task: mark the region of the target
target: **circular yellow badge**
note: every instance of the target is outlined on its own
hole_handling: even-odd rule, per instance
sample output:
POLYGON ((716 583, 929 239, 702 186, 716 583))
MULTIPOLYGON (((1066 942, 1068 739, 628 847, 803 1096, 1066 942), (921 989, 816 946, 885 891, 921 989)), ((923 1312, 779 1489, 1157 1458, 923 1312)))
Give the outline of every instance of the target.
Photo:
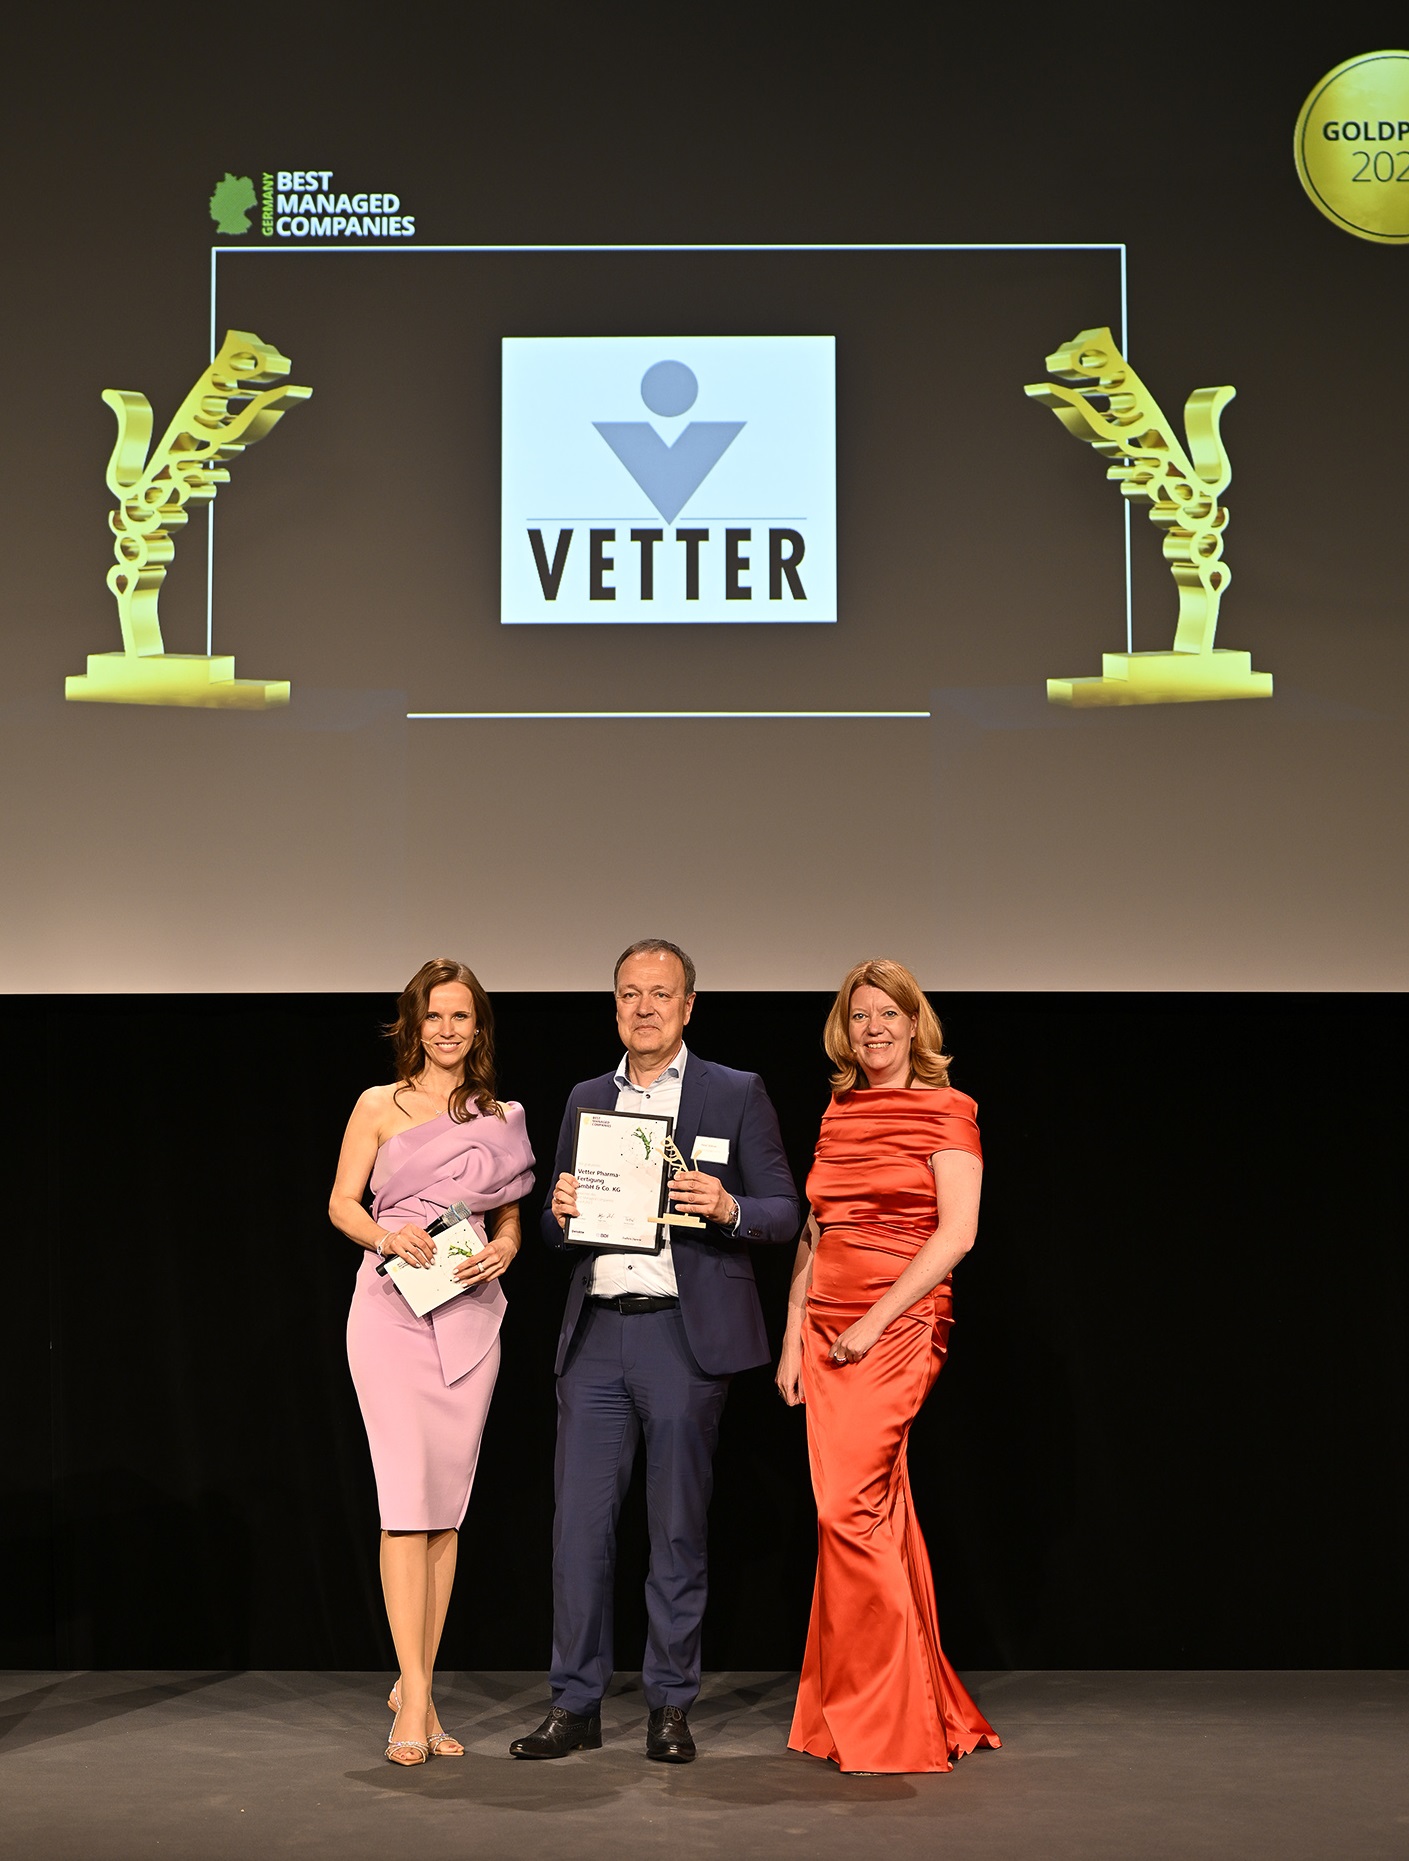
POLYGON ((1364 54, 1339 64, 1316 85, 1301 109, 1295 132, 1295 158, 1299 176, 1310 199, 1326 217, 1351 234, 1380 243, 1409 244, 1409 51, 1390 50, 1364 54))

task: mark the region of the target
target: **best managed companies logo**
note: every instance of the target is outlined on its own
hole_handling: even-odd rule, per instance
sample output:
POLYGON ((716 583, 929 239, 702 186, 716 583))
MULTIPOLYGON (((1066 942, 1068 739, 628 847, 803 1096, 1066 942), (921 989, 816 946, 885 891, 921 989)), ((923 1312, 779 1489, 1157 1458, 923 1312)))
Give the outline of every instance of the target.
POLYGON ((253 177, 226 173, 213 190, 208 203, 210 216, 221 236, 238 237, 251 231, 251 215, 258 211, 261 236, 289 240, 411 239, 416 232, 414 215, 403 212, 400 196, 388 191, 350 192, 336 188, 332 170, 262 171, 258 188, 253 177))
POLYGON ((507 338, 503 340, 501 622, 506 623, 836 621, 835 342, 834 337, 746 337, 507 338))

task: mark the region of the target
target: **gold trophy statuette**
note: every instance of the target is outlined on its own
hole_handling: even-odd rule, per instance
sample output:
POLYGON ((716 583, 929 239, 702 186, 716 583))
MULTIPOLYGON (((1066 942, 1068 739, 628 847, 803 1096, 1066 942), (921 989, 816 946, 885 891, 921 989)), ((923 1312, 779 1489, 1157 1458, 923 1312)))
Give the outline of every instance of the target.
POLYGON ((310 398, 311 388, 284 384, 292 362, 251 332, 229 331, 217 356, 191 389, 155 450, 148 456, 153 424, 151 404, 141 392, 106 389, 101 397, 117 417, 118 437, 108 466, 107 483, 118 504, 109 515, 116 560, 105 579, 117 602, 123 651, 88 655, 86 674, 67 677, 64 696, 75 701, 202 707, 264 709, 289 703, 289 682, 235 679, 233 657, 166 653, 158 613, 159 593, 175 549, 174 534, 188 522, 187 504, 209 504, 230 475, 224 464, 267 435, 288 408, 310 398))
MULTIPOLYGON (((662 1141, 662 1147, 671 1179, 682 1170, 688 1170, 691 1166, 671 1137, 667 1134, 662 1141)), ((658 1218, 660 1224, 672 1227, 687 1227, 702 1228, 707 1225, 703 1218, 668 1210, 658 1218)))
POLYGON ((1213 646, 1219 606, 1232 574, 1221 558, 1228 511, 1218 502, 1231 480, 1231 465, 1219 431, 1220 414, 1236 393, 1231 385, 1196 389, 1184 405, 1187 452, 1153 395, 1120 354, 1108 327, 1084 330, 1045 360, 1048 369, 1076 388, 1045 382, 1025 386, 1025 394, 1050 409, 1070 433, 1113 462, 1106 471, 1127 499, 1148 502, 1150 520, 1165 530, 1163 549, 1178 590, 1178 619, 1171 652, 1103 653, 1101 677, 1047 680, 1048 701, 1078 707, 1271 697, 1272 675, 1252 670, 1250 653, 1213 646))

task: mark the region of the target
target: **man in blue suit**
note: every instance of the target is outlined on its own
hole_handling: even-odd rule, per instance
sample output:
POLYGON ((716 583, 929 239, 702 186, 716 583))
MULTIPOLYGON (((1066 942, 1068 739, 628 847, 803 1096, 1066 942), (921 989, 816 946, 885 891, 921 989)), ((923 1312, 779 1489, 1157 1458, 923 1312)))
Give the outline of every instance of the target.
POLYGON ((800 1208, 773 1109, 760 1078, 689 1054, 682 1037, 694 1005, 695 966, 678 946, 654 938, 630 946, 614 974, 617 1028, 626 1051, 617 1070, 577 1085, 565 1111, 542 1230, 549 1245, 563 1250, 566 1223, 577 1211, 576 1180, 569 1172, 578 1109, 638 1111, 673 1116, 675 1143, 696 1166, 678 1173, 671 1186, 672 1207, 705 1220, 704 1228, 671 1228, 658 1254, 582 1250, 574 1264, 557 1356, 559 1418, 555 1472, 553 1706, 542 1725, 509 1746, 514 1757, 551 1758, 601 1746, 600 1702, 613 1670, 613 1588, 617 1520, 640 1438, 644 1435, 651 1556, 646 1589, 649 1631, 643 1674, 648 1711, 646 1753, 665 1762, 689 1762, 696 1754, 686 1715, 699 1691, 701 1626, 707 1595, 706 1543, 713 1456, 730 1376, 768 1360, 769 1353, 749 1250, 750 1243, 790 1243, 799 1231, 800 1208))

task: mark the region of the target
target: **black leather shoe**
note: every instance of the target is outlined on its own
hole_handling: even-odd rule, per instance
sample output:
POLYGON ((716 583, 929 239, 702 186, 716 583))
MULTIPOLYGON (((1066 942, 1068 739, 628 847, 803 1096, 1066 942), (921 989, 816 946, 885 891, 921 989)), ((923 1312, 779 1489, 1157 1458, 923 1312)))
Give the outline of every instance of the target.
POLYGON ((512 1742, 509 1747, 510 1755, 516 1758, 551 1759, 562 1757, 576 1750, 593 1750, 602 1747, 600 1714, 577 1715, 555 1706, 535 1731, 512 1742))
POLYGON ((684 1709, 666 1706, 652 1711, 649 1715, 646 1738, 646 1754, 648 1758, 666 1762, 683 1763, 692 1761, 697 1754, 684 1709))

